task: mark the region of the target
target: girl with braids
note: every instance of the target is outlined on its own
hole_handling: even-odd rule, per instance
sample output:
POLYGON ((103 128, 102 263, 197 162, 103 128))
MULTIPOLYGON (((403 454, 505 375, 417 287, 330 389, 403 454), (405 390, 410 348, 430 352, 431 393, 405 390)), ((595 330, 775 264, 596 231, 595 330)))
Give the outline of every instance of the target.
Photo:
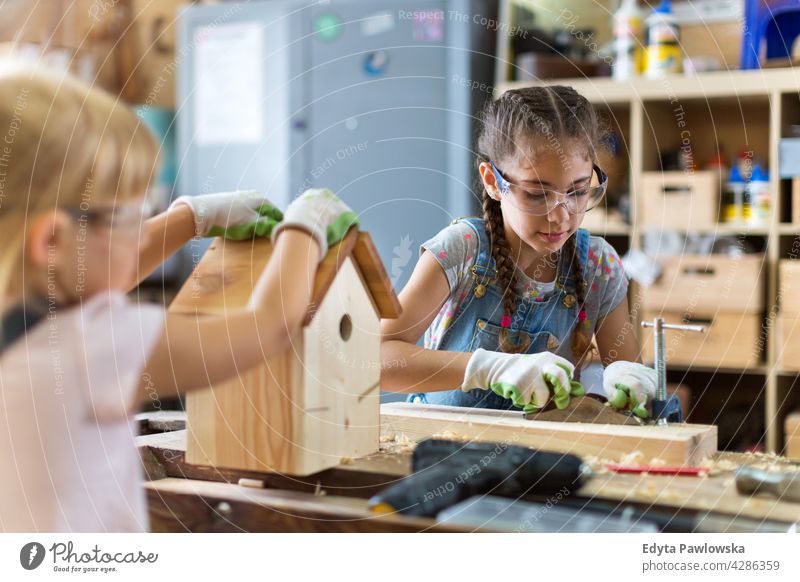
POLYGON ((591 353, 594 338, 605 368, 603 386, 612 406, 631 409, 640 416, 648 416, 656 382, 655 371, 636 362, 640 350, 629 319, 626 278, 615 250, 604 240, 579 228, 584 215, 603 200, 608 178, 597 164, 597 149, 604 139, 591 104, 570 87, 554 86, 510 90, 484 108, 476 162, 482 186, 482 218, 459 219, 422 245, 420 261, 400 297, 404 312, 399 319, 382 322, 383 389, 413 393, 410 399, 439 404, 508 409, 518 406, 529 412, 551 406, 566 408, 572 396, 584 394, 575 372, 591 353), (425 330, 424 348, 415 344, 425 330))

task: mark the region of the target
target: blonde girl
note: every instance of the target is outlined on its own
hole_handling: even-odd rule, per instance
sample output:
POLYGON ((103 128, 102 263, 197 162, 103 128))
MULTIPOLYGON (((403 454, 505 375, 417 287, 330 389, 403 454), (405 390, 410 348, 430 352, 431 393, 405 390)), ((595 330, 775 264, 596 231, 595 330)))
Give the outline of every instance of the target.
POLYGON ((3 314, 0 377, 0 531, 146 531, 148 524, 132 415, 142 403, 222 381, 285 349, 307 310, 318 261, 345 230, 331 231, 327 227, 350 210, 328 192, 311 191, 288 207, 285 217, 257 194, 225 193, 177 200, 166 213, 147 220, 144 211, 149 182, 157 172, 157 144, 132 112, 108 95, 68 78, 62 80, 41 72, 0 71, 0 290, 3 314), (269 265, 259 279, 247 309, 221 317, 170 316, 155 305, 134 305, 124 294, 193 236, 216 233, 242 238, 255 235, 272 236, 275 246, 269 265))

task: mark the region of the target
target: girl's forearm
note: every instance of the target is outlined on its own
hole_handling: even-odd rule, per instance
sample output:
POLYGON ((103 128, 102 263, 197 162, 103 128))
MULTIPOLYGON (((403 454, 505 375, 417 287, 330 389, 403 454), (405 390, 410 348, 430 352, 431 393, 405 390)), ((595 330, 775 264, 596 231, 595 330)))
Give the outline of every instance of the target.
POLYGON ((258 280, 247 308, 222 317, 206 316, 168 315, 164 335, 148 361, 147 370, 148 386, 143 386, 142 397, 146 400, 155 389, 160 397, 173 396, 187 391, 212 385, 233 378, 265 360, 286 350, 292 338, 299 332, 310 302, 319 256, 319 245, 303 231, 286 230, 278 239, 267 267, 258 280))
POLYGON ((145 223, 140 248, 137 270, 134 281, 129 284, 129 289, 134 288, 165 261, 192 239, 195 233, 194 215, 187 205, 179 205, 152 218, 145 223))
POLYGON ((382 368, 381 381, 381 388, 386 391, 405 393, 445 391, 459 388, 463 381, 466 368, 472 353, 452 352, 425 349, 407 342, 396 340, 382 342, 381 349, 382 368))
POLYGON ((293 229, 287 229, 282 232, 277 240, 268 264, 255 286, 249 303, 248 308, 270 321, 272 325, 280 324, 286 331, 286 340, 298 330, 308 310, 312 297, 316 272, 319 265, 319 246, 313 237, 304 231, 293 229))

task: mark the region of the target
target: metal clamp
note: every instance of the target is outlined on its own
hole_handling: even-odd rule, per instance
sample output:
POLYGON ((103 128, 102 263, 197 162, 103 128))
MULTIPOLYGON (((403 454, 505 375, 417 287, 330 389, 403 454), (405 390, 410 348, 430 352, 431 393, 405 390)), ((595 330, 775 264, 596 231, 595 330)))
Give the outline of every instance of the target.
MULTIPOLYGON (((670 324, 664 323, 663 318, 657 317, 651 322, 647 322, 643 321, 641 324, 643 328, 654 328, 654 364, 657 374, 657 388, 655 401, 663 403, 667 401, 666 383, 666 358, 664 336, 664 330, 671 330, 688 331, 701 333, 705 333, 705 327, 696 325, 688 325, 670 324)), ((659 414, 656 420, 656 424, 663 426, 668 424, 668 419, 659 414)))

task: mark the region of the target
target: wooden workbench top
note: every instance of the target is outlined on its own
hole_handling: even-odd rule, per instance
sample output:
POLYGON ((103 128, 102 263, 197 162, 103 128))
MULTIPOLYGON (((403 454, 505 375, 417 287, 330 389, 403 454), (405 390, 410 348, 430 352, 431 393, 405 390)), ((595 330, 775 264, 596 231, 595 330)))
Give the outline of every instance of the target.
MULTIPOLYGON (((396 480, 410 474, 411 448, 396 446, 361 459, 347 460, 341 465, 309 477, 299 477, 197 466, 185 464, 186 430, 138 436, 137 442, 149 481, 146 485, 153 531, 461 531, 457 528, 436 524, 433 520, 391 516, 376 517, 367 511, 366 500, 396 480), (239 486, 240 478, 263 482, 263 488, 239 486)), ((800 504, 778 501, 768 496, 746 497, 736 493, 732 470, 741 465, 759 464, 767 468, 781 466, 796 470, 797 466, 779 457, 733 453, 717 453, 714 465, 723 469, 706 477, 688 477, 602 473, 596 475, 578 492, 579 496, 682 510, 712 511, 762 520, 767 519, 790 523, 800 521, 800 504)))

